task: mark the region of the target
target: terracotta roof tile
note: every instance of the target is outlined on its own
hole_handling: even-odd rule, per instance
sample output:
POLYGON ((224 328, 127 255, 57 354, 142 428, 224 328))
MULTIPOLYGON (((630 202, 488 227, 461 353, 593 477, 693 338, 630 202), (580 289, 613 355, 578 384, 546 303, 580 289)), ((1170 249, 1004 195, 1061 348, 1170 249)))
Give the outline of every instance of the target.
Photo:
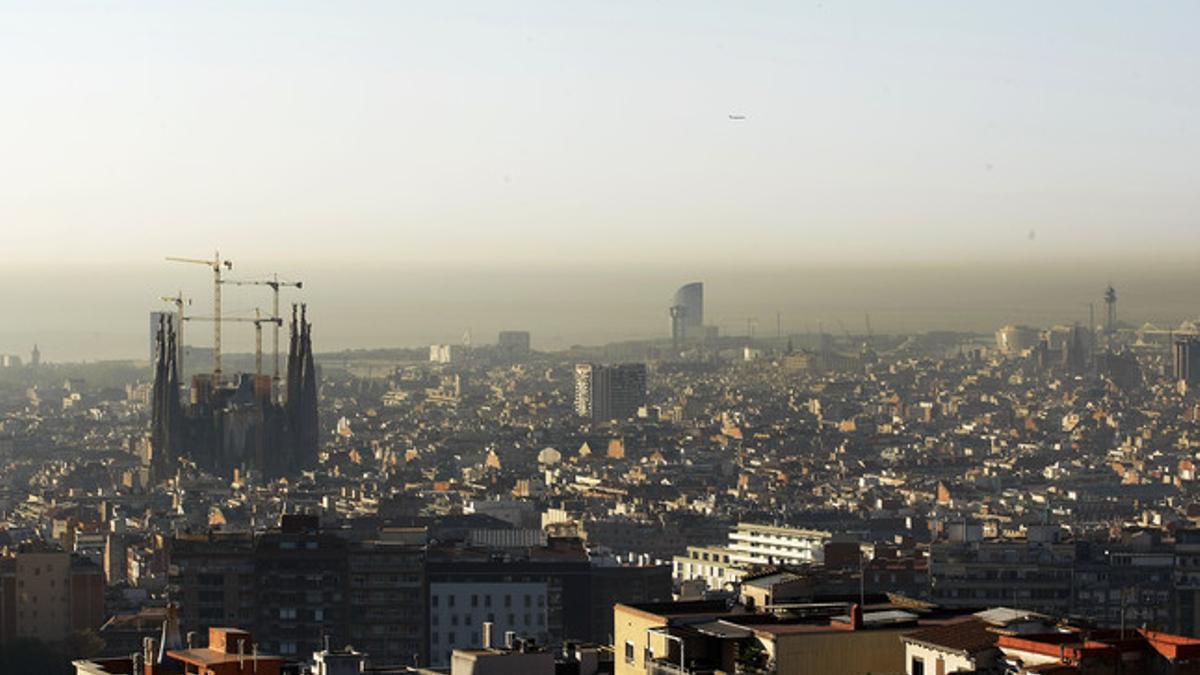
POLYGON ((988 624, 974 617, 960 621, 924 628, 905 635, 904 639, 918 642, 950 651, 972 653, 983 651, 995 647, 997 635, 990 631, 988 624))

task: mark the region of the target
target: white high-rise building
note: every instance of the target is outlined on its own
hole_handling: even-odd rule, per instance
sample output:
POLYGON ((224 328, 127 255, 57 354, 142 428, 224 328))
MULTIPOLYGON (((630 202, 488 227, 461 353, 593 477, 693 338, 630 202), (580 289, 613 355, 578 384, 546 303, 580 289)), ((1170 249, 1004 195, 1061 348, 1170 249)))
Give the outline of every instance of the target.
POLYGON ((704 334, 703 322, 704 318, 703 297, 703 282, 693 282, 680 287, 674 294, 669 310, 670 320, 669 329, 673 340, 677 342, 692 339, 702 338, 704 334))

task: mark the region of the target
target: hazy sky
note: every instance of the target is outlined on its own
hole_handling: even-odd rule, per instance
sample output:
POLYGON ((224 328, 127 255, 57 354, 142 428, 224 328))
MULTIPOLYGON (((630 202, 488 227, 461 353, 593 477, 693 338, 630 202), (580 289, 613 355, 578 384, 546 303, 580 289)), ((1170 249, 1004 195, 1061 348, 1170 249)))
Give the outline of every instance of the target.
MULTIPOLYGON (((0 0, 0 351, 23 352, 38 339, 51 359, 141 356, 146 350, 146 312, 179 287, 198 300, 195 312, 211 311, 205 270, 161 262, 164 255, 204 256, 217 248, 238 262, 236 277, 275 271, 308 281, 320 349, 457 340, 468 326, 483 343, 499 328, 531 328, 539 348, 665 333, 665 301, 681 282, 705 280, 711 322, 738 332, 753 315, 769 334, 778 310, 788 331, 837 317, 857 331, 867 310, 879 329, 990 328, 1007 319, 1045 324, 1080 318, 1110 280, 1120 288, 1123 317, 1156 319, 1192 316, 1200 274, 1179 264, 1168 274, 1150 274, 1161 259, 1192 260, 1199 245, 1200 2, 649 2, 305 2, 93 2, 0 0)), ((226 312, 244 315, 268 299, 231 289, 226 312)), ((230 328, 230 349, 250 347, 250 333, 230 328)))
POLYGON ((616 2, 59 2, 0 0, 0 262, 158 260, 164 254, 201 255, 218 247, 236 257, 287 260, 515 260, 520 261, 725 260, 801 263, 822 259, 1054 258, 1135 252, 1154 257, 1199 244, 1200 2, 1182 2, 616 2))

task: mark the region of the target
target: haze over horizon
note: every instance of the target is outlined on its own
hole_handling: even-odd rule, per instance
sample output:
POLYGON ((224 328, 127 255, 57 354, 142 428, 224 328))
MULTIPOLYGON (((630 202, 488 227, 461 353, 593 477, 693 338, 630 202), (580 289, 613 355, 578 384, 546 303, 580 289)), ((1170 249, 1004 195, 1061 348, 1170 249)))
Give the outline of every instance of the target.
MULTIPOLYGON (((663 334, 668 294, 686 280, 706 281, 712 315, 727 331, 742 332, 748 315, 772 328, 778 310, 791 331, 835 316, 856 327, 869 310, 879 330, 992 329, 998 321, 1052 322, 1080 318, 1108 281, 1119 287, 1123 317, 1162 321, 1195 316, 1188 293, 1200 280, 1184 263, 1200 242, 1194 160, 1199 155, 1200 47, 1192 37, 1200 5, 1178 1, 1135 7, 1114 3, 765 3, 734 8, 720 3, 359 3, 354 12, 319 2, 163 4, 6 2, 0 8, 0 72, 10 104, 0 109, 1 224, 0 352, 25 354, 36 339, 51 359, 136 357, 144 353, 145 313, 179 287, 208 304, 205 271, 160 262, 165 255, 206 256, 216 247, 240 264, 234 276, 275 271, 309 282, 319 350, 456 341, 469 326, 482 341, 499 328, 528 328, 539 348, 663 334), (939 289, 980 289, 966 298, 939 289)), ((247 311, 267 300, 244 292, 228 311, 247 311)))
MULTIPOLYGON (((469 328, 476 344, 492 343, 502 329, 531 330, 535 349, 556 350, 579 344, 666 337, 667 307, 674 288, 692 279, 705 282, 707 322, 729 335, 745 335, 747 317, 755 318, 757 336, 775 335, 777 311, 785 334, 815 331, 819 320, 830 333, 840 333, 839 320, 855 335, 863 332, 866 312, 876 332, 919 332, 941 329, 989 333, 1009 321, 1040 326, 1087 321, 1089 301, 1100 308, 1103 289, 1110 281, 1118 288, 1120 320, 1137 325, 1149 321, 1168 326, 1200 315, 1193 290, 1200 286, 1200 270, 1178 265, 1151 267, 1108 264, 1032 265, 746 266, 581 267, 566 275, 557 269, 417 266, 406 267, 319 265, 302 268, 280 268, 236 260, 230 278, 261 278, 272 272, 306 282, 302 293, 284 291, 283 300, 309 302, 318 353, 353 348, 417 347, 435 343, 458 343, 469 328)), ((32 277, 28 267, 0 270, 0 287, 19 290, 4 294, 4 315, 24 318, 0 328, 0 352, 24 355, 36 341, 49 361, 145 358, 147 351, 146 312, 171 308, 158 298, 181 292, 193 300, 192 315, 211 315, 211 273, 201 266, 161 262, 105 268, 96 265, 70 266, 32 277)), ((269 313, 270 295, 264 288, 225 286, 224 315, 250 317, 256 306, 269 313)), ((254 348, 250 325, 226 324, 224 342, 227 351, 246 353, 254 348)), ((187 330, 187 343, 199 347, 211 345, 211 327, 192 323, 187 330)))

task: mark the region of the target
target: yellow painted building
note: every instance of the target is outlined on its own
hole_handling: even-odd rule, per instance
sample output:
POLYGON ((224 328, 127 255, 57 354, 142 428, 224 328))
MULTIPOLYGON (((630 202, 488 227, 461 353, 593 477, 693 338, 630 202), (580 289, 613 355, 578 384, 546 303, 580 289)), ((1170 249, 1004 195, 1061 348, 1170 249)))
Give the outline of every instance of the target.
POLYGON ((905 646, 901 637, 921 627, 917 615, 891 608, 864 614, 855 605, 844 617, 785 621, 769 615, 752 613, 740 607, 730 608, 720 601, 697 601, 614 606, 614 675, 685 675, 690 672, 734 672, 741 666, 789 675, 900 673, 905 672, 905 646))

